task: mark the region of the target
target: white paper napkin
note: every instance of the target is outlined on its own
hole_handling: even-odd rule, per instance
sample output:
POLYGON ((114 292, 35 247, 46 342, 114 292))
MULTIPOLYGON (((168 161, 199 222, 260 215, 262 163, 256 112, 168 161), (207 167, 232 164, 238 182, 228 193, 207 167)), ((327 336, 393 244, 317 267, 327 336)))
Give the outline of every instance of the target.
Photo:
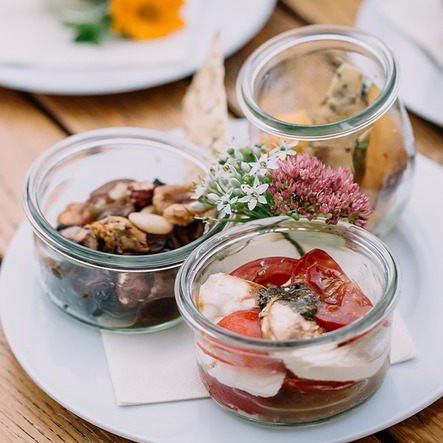
MULTIPOLYGON (((142 335, 130 335, 102 332, 102 337, 115 394, 117 404, 120 406, 146 404, 204 398, 208 396, 199 378, 195 357, 195 345, 193 341, 192 333, 184 323, 176 327, 155 333, 142 335)), ((413 358, 416 354, 415 347, 399 312, 395 312, 394 317, 391 353, 391 364, 399 363, 413 358)))
POLYGON ((195 35, 192 24, 198 17, 200 9, 199 4, 201 0, 190 0, 186 14, 187 24, 184 29, 163 38, 146 41, 133 41, 115 38, 100 45, 73 42, 73 30, 63 24, 47 7, 44 0, 0 0, 0 64, 7 65, 20 65, 62 69, 75 68, 96 68, 161 65, 183 62, 189 55, 195 35))
POLYGON ((401 32, 412 40, 431 56, 436 63, 443 69, 443 2, 440 0, 385 0, 380 3, 381 13, 401 32))

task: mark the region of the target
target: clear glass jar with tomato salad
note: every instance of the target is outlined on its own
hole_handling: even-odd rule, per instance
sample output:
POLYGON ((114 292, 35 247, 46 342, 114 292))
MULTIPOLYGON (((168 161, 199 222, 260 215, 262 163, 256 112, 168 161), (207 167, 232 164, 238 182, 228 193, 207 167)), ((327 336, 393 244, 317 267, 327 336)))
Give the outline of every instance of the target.
POLYGON ((322 221, 293 220, 286 217, 275 217, 247 223, 227 230, 208 240, 192 253, 182 266, 176 281, 176 299, 182 316, 194 332, 200 377, 213 400, 227 410, 243 418, 268 425, 294 425, 324 420, 351 409, 369 398, 381 385, 388 369, 393 310, 399 297, 399 271, 396 259, 379 239, 366 230, 341 222, 336 225, 327 225, 322 221), (286 338, 288 318, 277 318, 278 312, 274 310, 276 322, 272 337, 264 333, 265 313, 271 305, 262 306, 262 295, 290 288, 305 288, 304 284, 323 292, 316 306, 315 320, 307 322, 322 332, 301 338, 286 338), (255 286, 261 290, 259 302, 255 303, 238 290, 238 284, 247 286, 252 295, 255 286), (232 286, 225 287, 225 300, 217 293, 221 279, 232 280, 232 286), (216 307, 214 300, 222 300, 216 307), (212 297, 210 302, 202 296, 212 297))

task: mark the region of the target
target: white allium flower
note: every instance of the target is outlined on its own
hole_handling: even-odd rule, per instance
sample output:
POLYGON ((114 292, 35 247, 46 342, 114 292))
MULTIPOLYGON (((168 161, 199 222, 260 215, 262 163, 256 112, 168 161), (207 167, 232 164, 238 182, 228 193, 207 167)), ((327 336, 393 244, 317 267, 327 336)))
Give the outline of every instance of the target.
POLYGON ((236 203, 238 201, 238 197, 232 197, 233 190, 231 187, 226 194, 220 196, 214 193, 207 194, 208 199, 213 203, 217 205, 217 209, 221 218, 222 218, 226 215, 232 216, 232 210, 231 205, 236 203))
POLYGON ((248 209, 252 211, 256 207, 257 203, 266 204, 267 202, 266 198, 261 194, 264 194, 268 188, 269 184, 261 184, 257 176, 256 177, 252 186, 245 184, 241 185, 241 189, 246 195, 238 200, 239 202, 244 203, 248 203, 248 209))
MULTIPOLYGON (((289 156, 296 155, 297 153, 296 151, 292 149, 293 147, 297 146, 298 142, 298 141, 287 143, 284 140, 280 139, 280 143, 278 145, 274 143, 275 149, 271 150, 269 154, 271 158, 275 163, 279 160, 284 160, 289 156)), ((278 167, 273 167, 275 168, 271 168, 271 169, 275 169, 278 167)))
POLYGON ((230 181, 231 187, 232 185, 235 189, 236 188, 240 187, 241 183, 238 179, 234 177, 235 178, 231 178, 230 181))
POLYGON ((240 150, 236 150, 234 156, 235 154, 235 158, 240 161, 244 161, 244 157, 240 150))
POLYGON ((251 167, 248 163, 244 162, 241 162, 241 166, 240 164, 242 170, 246 173, 247 173, 251 171, 251 167))
POLYGON ((265 176, 267 173, 269 158, 270 157, 266 154, 262 154, 258 160, 257 162, 251 162, 250 164, 251 168, 249 172, 250 175, 256 175, 265 176))
POLYGON ((208 192, 207 182, 201 182, 200 184, 196 186, 195 192, 193 198, 196 199, 197 199, 207 194, 208 192))

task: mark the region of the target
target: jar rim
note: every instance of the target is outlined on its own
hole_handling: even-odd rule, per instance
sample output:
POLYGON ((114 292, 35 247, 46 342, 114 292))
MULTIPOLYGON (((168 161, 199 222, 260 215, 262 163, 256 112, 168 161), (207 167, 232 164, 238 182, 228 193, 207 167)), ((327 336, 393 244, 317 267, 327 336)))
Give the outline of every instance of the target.
POLYGON ((38 193, 43 180, 52 168, 71 157, 104 144, 135 143, 142 145, 147 143, 174 151, 191 161, 206 172, 209 166, 210 158, 209 154, 202 148, 174 135, 144 128, 126 127, 97 129, 69 136, 58 142, 38 157, 32 164, 27 173, 24 184, 23 197, 23 205, 25 213, 36 235, 53 249, 71 260, 93 267, 111 270, 123 270, 127 272, 140 272, 159 267, 163 270, 179 266, 189 254, 193 250, 208 238, 225 227, 221 223, 217 223, 206 233, 192 242, 180 248, 171 251, 149 255, 124 256, 93 250, 69 240, 60 234, 45 217, 41 208, 38 193))
POLYGON ((237 78, 236 87, 236 94, 241 110, 249 121, 265 132, 279 137, 304 141, 312 141, 342 137, 363 129, 369 126, 387 112, 394 103, 398 96, 399 82, 398 65, 394 55, 384 43, 374 36, 350 26, 334 25, 309 25, 282 33, 272 38, 257 48, 244 62, 237 78), (385 75, 385 82, 376 100, 360 112, 346 119, 324 124, 308 125, 291 123, 280 120, 263 111, 256 101, 254 95, 255 80, 263 66, 270 60, 284 51, 297 45, 315 41, 336 41, 350 43, 369 53, 379 61, 383 68, 385 75))
POLYGON ((400 268, 396 258, 389 249, 378 237, 366 230, 343 221, 339 221, 337 225, 326 225, 325 219, 319 218, 313 222, 302 216, 298 222, 287 216, 265 218, 245 223, 240 226, 231 228, 207 240, 201 245, 186 259, 177 276, 175 284, 175 294, 180 313, 185 320, 194 330, 198 331, 206 337, 223 343, 249 349, 276 351, 284 349, 303 348, 347 341, 369 331, 386 318, 393 310, 397 304, 400 291, 400 268), (368 313, 351 324, 319 336, 307 339, 276 341, 265 339, 248 337, 237 334, 214 324, 199 311, 193 302, 192 283, 195 276, 207 259, 222 251, 224 246, 228 246, 259 235, 275 232, 281 232, 287 230, 295 230, 316 232, 343 233, 350 239, 357 241, 376 258, 381 262, 387 275, 384 290, 380 299, 368 313), (279 225, 288 221, 292 224, 290 228, 279 225))

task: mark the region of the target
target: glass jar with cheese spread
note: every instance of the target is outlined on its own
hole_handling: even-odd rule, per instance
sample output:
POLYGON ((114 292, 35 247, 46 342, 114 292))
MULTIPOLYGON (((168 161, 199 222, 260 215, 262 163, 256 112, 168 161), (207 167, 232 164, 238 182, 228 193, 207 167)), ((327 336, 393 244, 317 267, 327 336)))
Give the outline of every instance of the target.
MULTIPOLYGON (((294 425, 324 420, 349 410, 369 398, 380 387, 388 371, 393 311, 399 295, 399 273, 396 259, 378 238, 366 230, 341 222, 336 225, 326 225, 323 220, 310 221, 304 220, 297 221, 286 217, 274 217, 251 222, 225 231, 209 239, 190 255, 179 272, 175 288, 177 303, 182 316, 194 332, 197 360, 200 376, 212 399, 225 409, 243 418, 269 425, 294 425), (240 266, 271 257, 281 257, 300 262, 300 251, 307 253, 321 249, 336 261, 354 286, 371 301, 371 308, 355 321, 337 329, 307 338, 277 340, 255 335, 251 332, 253 325, 250 321, 243 334, 218 321, 217 313, 227 314, 251 307, 244 304, 248 294, 239 294, 237 282, 248 283, 231 273, 240 266), (226 276, 234 281, 223 295, 219 286, 213 285, 210 292, 211 302, 202 297, 204 286, 215 276, 226 276)), ((264 310, 260 306, 260 326, 263 332, 264 310)), ((287 326, 290 318, 278 318, 278 324, 287 326)), ((335 308, 334 302, 329 301, 332 312, 335 308)))
POLYGON ((353 173, 355 181, 369 198, 375 209, 369 221, 369 229, 378 235, 383 235, 397 222, 410 194, 414 168, 415 146, 411 125, 404 107, 398 98, 399 73, 395 59, 389 49, 375 37, 349 27, 315 25, 300 28, 283 33, 269 40, 254 51, 244 63, 237 80, 237 98, 241 108, 250 123, 250 138, 253 143, 262 143, 270 147, 282 142, 297 142, 294 150, 315 156, 330 167, 346 167, 353 173))

